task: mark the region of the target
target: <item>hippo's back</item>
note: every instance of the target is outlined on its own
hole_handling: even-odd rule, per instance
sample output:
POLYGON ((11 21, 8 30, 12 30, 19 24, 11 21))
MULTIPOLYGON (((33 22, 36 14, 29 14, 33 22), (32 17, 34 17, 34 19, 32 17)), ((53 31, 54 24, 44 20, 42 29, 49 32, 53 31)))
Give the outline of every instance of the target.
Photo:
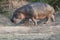
POLYGON ((38 3, 34 3, 30 4, 30 5, 36 14, 37 13, 42 14, 46 13, 50 13, 48 12, 52 10, 52 7, 49 5, 45 3, 41 3, 37 2, 38 3))

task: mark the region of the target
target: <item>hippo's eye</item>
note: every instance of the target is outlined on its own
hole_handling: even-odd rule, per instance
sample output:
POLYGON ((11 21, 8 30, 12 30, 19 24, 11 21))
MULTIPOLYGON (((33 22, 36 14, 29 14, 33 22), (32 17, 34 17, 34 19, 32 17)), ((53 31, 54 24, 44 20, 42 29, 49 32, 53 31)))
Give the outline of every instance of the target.
POLYGON ((15 18, 17 19, 18 17, 16 14, 15 18))
POLYGON ((18 14, 15 14, 14 17, 15 18, 17 19, 18 18, 18 14))
POLYGON ((20 13, 16 14, 15 18, 18 19, 20 19, 20 13))

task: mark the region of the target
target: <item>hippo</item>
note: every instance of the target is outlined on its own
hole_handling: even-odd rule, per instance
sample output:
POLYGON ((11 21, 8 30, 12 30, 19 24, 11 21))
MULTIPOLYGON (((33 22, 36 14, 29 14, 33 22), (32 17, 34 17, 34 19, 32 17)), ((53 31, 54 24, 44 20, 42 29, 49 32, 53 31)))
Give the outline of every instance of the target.
POLYGON ((18 23, 22 20, 27 19, 29 20, 30 18, 34 24, 37 25, 37 20, 41 20, 42 19, 47 18, 47 21, 44 23, 49 23, 47 22, 51 19, 52 22, 56 21, 55 20, 55 16, 54 15, 55 11, 53 7, 50 5, 46 3, 34 2, 36 3, 31 3, 23 6, 15 10, 12 16, 11 21, 14 23, 18 23))

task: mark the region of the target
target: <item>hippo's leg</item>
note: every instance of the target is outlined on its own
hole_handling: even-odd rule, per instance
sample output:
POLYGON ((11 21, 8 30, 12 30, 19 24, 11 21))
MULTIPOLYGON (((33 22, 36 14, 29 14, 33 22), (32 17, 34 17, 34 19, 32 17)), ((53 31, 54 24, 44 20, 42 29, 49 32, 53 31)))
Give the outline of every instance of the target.
POLYGON ((51 17, 52 22, 55 22, 55 19, 53 14, 51 17))
POLYGON ((33 21, 34 25, 37 25, 37 20, 33 18, 30 19, 33 21))
POLYGON ((48 24, 49 20, 50 22, 51 17, 49 16, 47 16, 47 21, 43 24, 48 24))

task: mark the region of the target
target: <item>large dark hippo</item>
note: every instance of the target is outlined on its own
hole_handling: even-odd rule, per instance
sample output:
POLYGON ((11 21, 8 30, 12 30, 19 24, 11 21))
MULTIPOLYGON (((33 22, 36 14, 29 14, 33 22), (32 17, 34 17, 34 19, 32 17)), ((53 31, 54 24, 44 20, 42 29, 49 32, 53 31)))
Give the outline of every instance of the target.
POLYGON ((16 10, 15 11, 13 14, 12 18, 11 19, 12 22, 17 23, 22 20, 27 19, 31 19, 34 24, 37 24, 37 20, 40 20, 45 18, 49 19, 46 21, 47 24, 50 19, 53 21, 55 21, 54 16, 55 11, 53 7, 45 3, 41 3, 37 2, 35 3, 33 3, 25 5, 24 6, 19 8, 16 10))

